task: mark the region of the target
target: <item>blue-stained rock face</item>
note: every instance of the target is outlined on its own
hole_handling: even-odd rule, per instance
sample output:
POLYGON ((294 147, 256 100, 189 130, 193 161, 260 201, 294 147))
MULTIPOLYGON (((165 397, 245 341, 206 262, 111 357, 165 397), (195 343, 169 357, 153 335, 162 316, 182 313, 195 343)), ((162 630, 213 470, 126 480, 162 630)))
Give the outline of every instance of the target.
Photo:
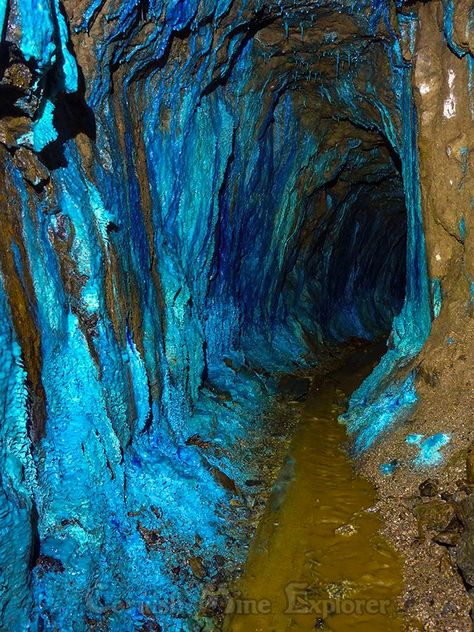
POLYGON ((58 1, 0 0, 1 45, 0 118, 1 201, 0 374, 2 422, 0 432, 0 570, 2 601, 0 628, 11 630, 196 630, 207 624, 197 616, 203 581, 218 578, 229 552, 237 566, 245 552, 237 546, 243 517, 229 502, 259 473, 261 416, 271 405, 276 373, 318 363, 318 346, 355 337, 373 339, 393 329, 390 349, 377 370, 355 395, 346 421, 363 450, 416 398, 412 376, 393 383, 392 374, 421 348, 430 326, 429 290, 419 198, 415 116, 409 56, 415 18, 407 12, 398 16, 389 2, 216 0, 100 0, 58 1))

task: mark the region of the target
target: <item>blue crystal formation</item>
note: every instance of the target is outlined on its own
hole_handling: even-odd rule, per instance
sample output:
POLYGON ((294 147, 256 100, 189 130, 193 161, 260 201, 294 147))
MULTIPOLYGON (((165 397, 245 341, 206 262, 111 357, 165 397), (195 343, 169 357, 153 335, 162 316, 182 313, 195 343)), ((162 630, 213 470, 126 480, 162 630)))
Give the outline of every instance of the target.
POLYGON ((438 433, 431 436, 422 441, 419 445, 419 452, 415 458, 414 462, 417 467, 426 467, 439 465, 443 461, 443 456, 440 450, 450 442, 450 436, 444 433, 438 433))
POLYGON ((393 460, 391 461, 386 463, 382 463, 379 468, 381 473, 386 476, 389 476, 393 474, 400 465, 400 462, 397 460, 393 460))

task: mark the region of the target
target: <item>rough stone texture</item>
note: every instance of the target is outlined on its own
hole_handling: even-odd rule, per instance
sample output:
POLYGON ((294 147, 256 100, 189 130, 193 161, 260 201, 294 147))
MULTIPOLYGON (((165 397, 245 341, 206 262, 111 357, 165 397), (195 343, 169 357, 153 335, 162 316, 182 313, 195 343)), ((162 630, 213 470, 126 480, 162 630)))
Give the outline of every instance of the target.
MULTIPOLYGON (((196 615, 204 581, 220 582, 223 556, 237 566, 244 558, 243 538, 257 493, 240 497, 246 481, 259 479, 266 426, 261 415, 273 405, 278 373, 306 369, 318 362, 322 346, 355 337, 372 339, 392 329, 389 348, 376 371, 354 395, 346 419, 356 450, 362 453, 421 399, 420 414, 425 416, 440 389, 450 389, 436 413, 414 428, 431 431, 449 409, 440 431, 456 432, 456 405, 468 405, 466 367, 472 367, 472 254, 470 220, 471 37, 469 3, 366 1, 126 0, 11 1, 0 3, 1 44, 0 89, 0 195, 2 214, 0 261, 0 384, 3 416, 0 435, 1 627, 8 629, 200 630, 213 623, 196 615), (413 361, 429 334, 432 314, 438 316, 424 351, 413 361)), ((386 448, 406 449, 396 430, 386 448)), ((460 445, 472 439, 467 427, 456 438, 460 445)))
MULTIPOLYGON (((419 402, 415 412, 364 460, 363 467, 378 483, 385 498, 392 498, 382 504, 389 525, 388 532, 407 557, 407 601, 409 609, 427 630, 470 630, 473 626, 468 616, 471 606, 460 578, 446 586, 446 579, 438 562, 442 544, 455 545, 460 536, 436 535, 437 544, 417 542, 411 527, 401 534, 402 524, 398 518, 403 497, 416 492, 417 487, 428 475, 441 477, 441 491, 455 496, 469 492, 472 481, 472 459, 466 452, 473 440, 472 419, 473 402, 471 372, 474 360, 472 342, 474 338, 472 315, 473 298, 472 213, 472 147, 474 108, 472 88, 473 64, 471 2, 437 2, 415 3, 409 10, 417 15, 416 45, 404 54, 414 61, 413 92, 417 108, 419 165, 423 216, 428 268, 432 295, 433 320, 430 337, 413 365, 417 372, 416 386, 419 402), (437 433, 449 434, 449 442, 442 451, 445 457, 432 463, 438 470, 415 467, 418 448, 405 442, 409 435, 433 436, 437 433), (380 475, 379 464, 394 459, 401 465, 390 479, 380 475), (421 587, 428 581, 432 588, 429 597, 421 587), (445 608, 448 593, 455 611, 445 608)), ((454 578, 459 564, 465 582, 469 572, 471 528, 465 527, 459 550, 451 556, 449 564, 454 578)))

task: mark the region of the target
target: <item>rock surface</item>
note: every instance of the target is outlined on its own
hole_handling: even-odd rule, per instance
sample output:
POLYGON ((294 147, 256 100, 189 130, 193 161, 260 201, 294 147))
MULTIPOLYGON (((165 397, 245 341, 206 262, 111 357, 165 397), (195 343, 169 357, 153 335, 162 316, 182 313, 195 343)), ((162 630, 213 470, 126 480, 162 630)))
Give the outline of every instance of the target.
MULTIPOLYGON (((3 396, 0 441, 0 489, 2 596, 0 627, 7 629, 133 629, 196 630, 213 624, 197 615, 204 579, 219 583, 225 571, 217 560, 225 558, 230 572, 244 561, 247 522, 258 493, 240 499, 245 482, 269 477, 264 457, 274 454, 284 433, 262 417, 275 405, 278 375, 307 370, 320 360, 323 346, 355 338, 374 339, 392 329, 389 348, 377 369, 352 398, 345 420, 359 454, 374 446, 388 429, 410 414, 419 398, 422 434, 457 433, 449 449, 468 447, 473 439, 463 406, 473 411, 469 370, 474 366, 472 310, 473 234, 471 230, 472 38, 469 2, 310 1, 212 0, 68 0, 38 3, 31 0, 0 2, 1 47, 0 84, 0 203, 0 390, 3 396)), ((470 541, 465 533, 458 548, 461 569, 469 578, 470 541)), ((407 446, 396 432, 391 435, 400 453, 378 461, 407 463, 407 446)), ((442 520, 429 518, 427 527, 447 528, 447 511, 442 520)))

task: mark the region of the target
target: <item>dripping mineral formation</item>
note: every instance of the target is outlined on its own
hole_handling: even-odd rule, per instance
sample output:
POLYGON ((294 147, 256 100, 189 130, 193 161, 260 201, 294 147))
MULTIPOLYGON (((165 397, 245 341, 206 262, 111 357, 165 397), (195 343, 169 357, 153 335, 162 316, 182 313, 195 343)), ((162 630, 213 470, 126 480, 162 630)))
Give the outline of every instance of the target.
POLYGON ((398 604, 411 630, 470 630, 470 596, 474 586, 473 346, 474 340, 474 164, 474 3, 465 0, 0 0, 0 396, 0 628, 6 630, 113 630, 218 630, 225 599, 222 588, 244 565, 252 528, 282 459, 292 423, 288 400, 304 395, 306 375, 316 381, 362 341, 388 340, 377 366, 352 395, 339 421, 346 426, 355 463, 376 484, 387 538, 405 557, 405 585, 398 604))

